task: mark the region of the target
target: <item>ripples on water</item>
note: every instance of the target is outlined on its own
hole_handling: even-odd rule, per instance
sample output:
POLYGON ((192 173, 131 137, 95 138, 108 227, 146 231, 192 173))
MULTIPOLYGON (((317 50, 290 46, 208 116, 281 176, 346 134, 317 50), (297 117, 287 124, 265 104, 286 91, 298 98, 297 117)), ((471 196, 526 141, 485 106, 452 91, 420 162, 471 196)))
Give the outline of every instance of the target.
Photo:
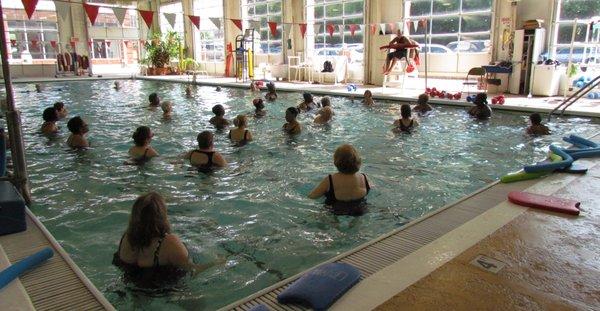
POLYGON ((193 99, 184 98, 184 84, 141 81, 124 81, 120 92, 112 90, 112 81, 49 83, 44 94, 24 93, 31 85, 16 84, 17 105, 22 111, 26 150, 35 203, 32 208, 88 276, 118 309, 214 309, 247 295, 384 233, 455 200, 544 155, 547 145, 567 133, 590 135, 599 130, 598 121, 578 117, 555 119, 549 125, 555 135, 535 139, 522 134, 529 118, 521 114, 496 112, 491 122, 477 122, 468 118, 464 108, 437 107, 432 115, 421 120, 421 126, 412 135, 397 135, 390 132, 390 125, 399 114, 399 104, 379 102, 378 107, 366 108, 346 98, 332 98, 336 115, 330 126, 312 126, 310 117, 302 114, 303 134, 291 140, 280 133, 285 109, 300 102, 301 94, 280 92, 278 101, 267 104, 268 115, 261 119, 249 118, 254 141, 242 148, 233 147, 226 139, 226 133, 216 134, 216 146, 230 162, 230 166, 209 176, 190 171, 188 164, 172 164, 180 154, 194 148, 197 132, 207 129, 213 104, 225 105, 228 118, 253 112, 252 93, 237 88, 216 92, 213 87, 196 87, 193 99), (148 293, 129 288, 122 283, 120 272, 109 263, 126 226, 132 203, 137 196, 149 190, 159 191, 167 200, 172 227, 188 246, 195 262, 208 262, 218 256, 227 256, 228 263, 187 279, 170 292, 148 293), (333 150, 342 143, 352 143, 364 157, 362 171, 368 174, 374 189, 369 196, 370 212, 360 218, 338 217, 328 214, 320 203, 306 198, 309 191, 328 173, 336 171, 332 161, 333 150), (66 102, 70 117, 81 114, 89 124, 92 149, 82 152, 69 151, 64 145, 68 132, 65 121, 60 121, 61 134, 50 140, 38 134, 43 109, 59 100, 66 102), (162 156, 142 167, 123 165, 134 129, 141 125, 150 126, 155 134, 152 145, 162 156), (147 110, 147 95, 156 91, 162 99, 174 101, 174 115, 171 121, 161 120, 161 111, 147 110))

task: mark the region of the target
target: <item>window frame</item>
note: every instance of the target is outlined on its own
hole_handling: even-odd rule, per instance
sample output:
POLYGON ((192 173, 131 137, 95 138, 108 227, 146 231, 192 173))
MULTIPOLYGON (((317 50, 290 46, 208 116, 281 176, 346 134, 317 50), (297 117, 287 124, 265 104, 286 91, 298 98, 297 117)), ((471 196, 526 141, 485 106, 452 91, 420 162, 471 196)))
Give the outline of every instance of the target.
MULTIPOLYGON (((256 54, 269 55, 278 55, 283 53, 284 46, 283 7, 283 0, 254 0, 251 4, 247 0, 243 0, 241 7, 241 15, 246 27, 248 27, 248 20, 259 21, 264 17, 269 22, 277 22, 277 29, 281 35, 280 39, 273 38, 267 23, 266 28, 267 40, 262 39, 257 41, 259 45, 256 54), (281 10, 280 12, 270 12, 270 5, 274 3, 279 3, 281 10), (266 5, 266 12, 263 14, 256 14, 256 5, 266 5), (277 52, 271 52, 272 47, 281 46, 281 51, 277 52), (251 16, 248 12, 250 7, 254 8, 254 12, 251 16), (266 42, 266 52, 263 51, 262 46, 266 42), (275 20, 274 17, 279 17, 279 21, 275 20)), ((254 31, 260 33, 263 29, 262 28, 254 31)))
MULTIPOLYGON (((558 51, 566 48, 570 50, 571 43, 558 43, 559 35, 559 30, 562 25, 570 26, 571 30, 575 23, 576 19, 568 19, 562 20, 561 16, 563 0, 555 0, 554 2, 555 8, 552 22, 550 46, 547 54, 550 59, 557 59, 558 51)), ((582 59, 582 63, 586 60, 588 55, 600 55, 600 47, 598 46, 598 42, 589 42, 590 34, 591 33, 593 37, 593 31, 590 26, 591 18, 587 19, 577 19, 576 28, 580 25, 586 25, 585 41, 573 41, 573 52, 580 48, 583 50, 582 59)), ((573 63, 579 63, 574 61, 573 61, 573 63)))
POLYGON ((194 58, 200 62, 225 62, 225 40, 224 25, 222 17, 224 13, 224 7, 222 1, 213 0, 214 5, 205 6, 197 5, 202 3, 206 4, 207 0, 194 0, 192 3, 192 9, 195 15, 201 18, 200 29, 196 29, 196 26, 192 24, 193 32, 194 58), (209 16, 206 11, 207 8, 220 8, 219 16, 209 16), (217 28, 209 18, 217 18, 221 19, 221 27, 217 28), (203 38, 202 33, 210 33, 211 31, 213 35, 212 38, 203 38), (213 48, 211 49, 204 47, 212 44, 213 48), (203 29, 205 25, 209 25, 207 29, 203 29), (212 57, 208 56, 210 53, 212 57))

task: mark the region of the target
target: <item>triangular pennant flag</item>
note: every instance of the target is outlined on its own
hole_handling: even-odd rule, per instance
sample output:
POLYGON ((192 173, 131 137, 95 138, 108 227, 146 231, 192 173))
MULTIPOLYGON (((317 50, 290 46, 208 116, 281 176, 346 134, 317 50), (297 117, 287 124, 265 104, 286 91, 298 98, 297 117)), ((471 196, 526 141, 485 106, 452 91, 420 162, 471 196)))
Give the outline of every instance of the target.
POLYGON ((14 46, 12 47, 16 46, 17 41, 15 39, 11 39, 10 41, 12 46, 14 46))
POLYGON ((357 31, 358 25, 354 24, 350 24, 352 25, 349 25, 351 36, 353 36, 354 38, 355 34, 356 29, 357 31))
POLYGON ((412 21, 412 24, 414 28, 415 33, 416 32, 418 28, 418 21, 412 21))
POLYGON ((392 33, 395 33, 396 27, 396 23, 388 23, 388 24, 390 28, 392 33))
POLYGON ((283 27, 284 35, 287 37, 285 38, 289 38, 291 33, 291 28, 292 24, 286 23, 287 24, 283 24, 283 27))
POLYGON ((214 17, 210 17, 209 20, 213 23, 216 28, 220 30, 221 28, 221 22, 220 18, 214 17))
POLYGON ((314 24, 314 31, 315 35, 319 34, 321 29, 321 24, 314 24))
POLYGON ((243 30, 242 21, 239 19, 231 19, 231 20, 237 28, 241 31, 243 30))
POLYGON ((174 13, 163 13, 163 15, 173 30, 175 28, 176 18, 176 14, 174 13))
POLYGON ((366 26, 361 24, 360 26, 359 24, 359 27, 362 33, 364 34, 365 32, 365 28, 366 26))
POLYGON ((91 24, 94 25, 99 11, 99 6, 94 5, 90 5, 86 3, 84 3, 83 6, 87 14, 91 24))
POLYGON ((412 23, 414 23, 410 20, 407 20, 406 23, 407 28, 409 28, 406 30, 410 31, 412 28, 412 23))
POLYGON ((50 42, 51 46, 55 49, 57 48, 57 42, 55 40, 51 40, 50 42))
POLYGON ((384 34, 386 34, 386 25, 385 23, 381 23, 380 26, 381 32, 384 34))
POLYGON ((423 18, 424 19, 419 20, 419 25, 424 28, 426 27, 427 21, 427 20, 423 18))
POLYGON ((376 33, 377 27, 375 24, 370 24, 370 30, 372 35, 374 35, 376 33))
POLYGON ((153 22, 153 17, 154 13, 153 11, 139 10, 138 10, 140 15, 145 22, 148 28, 150 28, 153 22))
POLYGON ((73 49, 77 48, 76 47, 76 42, 74 41, 70 41, 70 44, 73 49))
MULTIPOLYGON (((88 40, 87 44, 88 42, 88 46, 91 50, 93 42, 92 40, 88 40)), ((74 47, 74 42, 71 42, 73 47, 74 47)))
POLYGON ((31 40, 31 45, 33 46, 37 46, 38 40, 34 39, 31 40))
POLYGON ((68 17, 70 12, 70 2, 56 1, 54 1, 56 12, 57 12, 59 17, 64 21, 67 20, 68 17))
POLYGON ((261 26, 261 25, 260 21, 256 20, 252 20, 251 22, 250 20, 250 24, 253 29, 258 32, 260 32, 261 26))
POLYGON ((270 29, 271 34, 274 38, 277 34, 277 24, 278 23, 269 21, 268 23, 267 23, 270 29))
POLYGON ((305 23, 300 23, 299 26, 300 32, 303 39, 304 39, 306 32, 307 28, 307 24, 305 23))
POLYGON ((106 44, 109 48, 111 45, 111 41, 106 41, 106 44))
POLYGON ((29 19, 31 19, 32 15, 35 11, 38 1, 39 0, 22 0, 22 3, 27 14, 29 19))
POLYGON ((117 19, 119 23, 119 25, 123 26, 124 19, 127 11, 127 9, 122 7, 112 7, 113 13, 117 19))
POLYGON ((333 24, 328 24, 326 27, 328 34, 329 32, 330 37, 333 37, 333 33, 335 30, 335 28, 333 24))
POLYGON ((339 33, 340 31, 340 36, 343 37, 344 37, 345 25, 341 24, 339 24, 338 27, 339 33))
POLYGON ((198 30, 200 27, 200 16, 188 15, 188 16, 190 20, 196 27, 198 30))
POLYGON ((402 22, 397 22, 397 29, 401 31, 403 34, 404 30, 404 22, 400 21, 402 22))

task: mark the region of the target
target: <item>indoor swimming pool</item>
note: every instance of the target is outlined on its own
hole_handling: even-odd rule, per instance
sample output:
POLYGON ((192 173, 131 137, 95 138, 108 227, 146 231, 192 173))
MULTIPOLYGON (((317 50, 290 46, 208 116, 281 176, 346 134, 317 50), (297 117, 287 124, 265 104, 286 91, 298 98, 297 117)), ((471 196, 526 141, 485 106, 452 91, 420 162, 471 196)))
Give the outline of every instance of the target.
POLYGON ((196 147, 196 136, 200 131, 213 128, 208 124, 213 104, 225 105, 227 119, 253 112, 252 99, 262 95, 241 89, 225 88, 219 92, 213 87, 199 86, 193 87, 193 98, 185 98, 185 84, 153 81, 123 80, 121 90, 115 91, 111 80, 46 83, 44 93, 35 93, 33 84, 15 84, 17 107, 21 110, 27 160, 34 202, 31 208, 84 272, 117 309, 182 310, 215 309, 237 300, 431 212, 544 156, 550 143, 559 142, 564 134, 592 135, 600 130, 600 120, 574 117, 554 118, 548 125, 554 134, 535 139, 524 134, 529 121, 526 114, 495 111, 490 122, 478 122, 468 117, 465 108, 435 106, 433 114, 420 119, 421 126, 411 134, 393 134, 390 126, 400 113, 400 103, 379 101, 375 107, 365 107, 357 100, 344 97, 333 97, 334 120, 328 126, 312 125, 313 115, 304 114, 299 117, 304 133, 291 139, 281 132, 285 109, 300 102, 302 94, 281 92, 277 101, 266 104, 267 116, 259 119, 249 118, 249 127, 255 139, 245 147, 236 147, 228 141, 226 132, 216 134, 215 146, 230 163, 228 167, 208 175, 192 170, 180 155, 196 147), (226 256, 226 263, 182 280, 176 287, 151 291, 139 289, 123 282, 121 272, 110 262, 127 224, 133 202, 137 196, 151 190, 161 193, 166 198, 172 230, 182 238, 195 262, 207 262, 226 256), (362 171, 368 175, 373 188, 368 197, 369 212, 361 217, 334 216, 325 209, 321 202, 308 199, 307 195, 327 174, 335 172, 331 155, 343 143, 353 144, 362 155, 362 171), (90 150, 74 152, 64 145, 68 134, 65 120, 59 121, 60 135, 49 139, 39 133, 43 110, 57 101, 65 102, 70 117, 81 115, 89 125, 90 150), (161 156, 142 166, 124 165, 135 127, 148 125, 154 133, 152 145, 161 156), (148 95, 153 92, 173 103, 173 119, 164 121, 161 110, 148 110, 148 95))

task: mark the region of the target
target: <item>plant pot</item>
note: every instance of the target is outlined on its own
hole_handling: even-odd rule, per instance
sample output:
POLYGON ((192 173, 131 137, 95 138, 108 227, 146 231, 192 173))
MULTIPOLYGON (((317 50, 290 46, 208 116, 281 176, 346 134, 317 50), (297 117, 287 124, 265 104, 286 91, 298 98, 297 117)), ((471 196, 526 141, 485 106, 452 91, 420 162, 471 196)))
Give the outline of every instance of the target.
POLYGON ((155 68, 155 74, 158 75, 165 75, 167 74, 169 69, 165 67, 161 68, 155 68))
POLYGON ((156 74, 155 72, 155 68, 151 67, 148 67, 147 70, 147 75, 152 76, 150 75, 154 75, 156 74))

